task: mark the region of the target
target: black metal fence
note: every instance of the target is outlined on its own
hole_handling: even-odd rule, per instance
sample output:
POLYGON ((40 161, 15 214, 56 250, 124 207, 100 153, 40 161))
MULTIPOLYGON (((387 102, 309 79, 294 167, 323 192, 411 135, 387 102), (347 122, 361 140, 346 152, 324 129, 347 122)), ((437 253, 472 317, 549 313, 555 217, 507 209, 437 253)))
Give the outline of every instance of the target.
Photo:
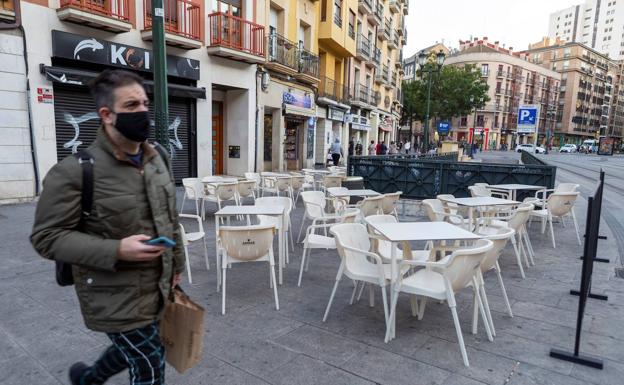
POLYGON ((521 154, 521 161, 523 164, 536 165, 547 165, 547 163, 538 158, 531 153, 527 151, 522 151, 521 154))
MULTIPOLYGON (((365 187, 384 193, 402 191, 404 198, 420 199, 433 198, 439 194, 452 194, 458 197, 465 197, 470 196, 468 187, 476 183, 501 184, 517 183, 544 186, 553 189, 556 173, 556 167, 543 164, 525 164, 521 165, 484 163, 456 162, 457 153, 451 153, 432 156, 399 155, 385 156, 355 156, 349 157, 348 166, 348 174, 352 176, 363 176, 365 187)), ((519 192, 516 199, 523 199, 534 192, 519 192)))

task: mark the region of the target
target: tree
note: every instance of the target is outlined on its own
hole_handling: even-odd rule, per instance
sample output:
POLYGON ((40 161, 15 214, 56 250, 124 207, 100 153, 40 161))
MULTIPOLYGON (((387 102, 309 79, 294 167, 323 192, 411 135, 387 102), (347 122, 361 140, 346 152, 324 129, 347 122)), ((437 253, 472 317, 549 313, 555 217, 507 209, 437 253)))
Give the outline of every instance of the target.
MULTIPOLYGON (((481 72, 475 65, 466 65, 462 67, 456 66, 443 66, 439 72, 434 72, 431 76, 432 83, 431 87, 430 110, 429 116, 431 120, 444 120, 469 114, 476 108, 482 108, 490 99, 487 94, 489 87, 482 77, 481 72)), ((426 115, 428 83, 429 75, 426 70, 434 67, 435 63, 429 60, 425 67, 425 71, 420 70, 416 72, 417 78, 413 81, 403 82, 402 87, 404 100, 401 123, 412 127, 412 123, 416 121, 424 122, 426 115)))

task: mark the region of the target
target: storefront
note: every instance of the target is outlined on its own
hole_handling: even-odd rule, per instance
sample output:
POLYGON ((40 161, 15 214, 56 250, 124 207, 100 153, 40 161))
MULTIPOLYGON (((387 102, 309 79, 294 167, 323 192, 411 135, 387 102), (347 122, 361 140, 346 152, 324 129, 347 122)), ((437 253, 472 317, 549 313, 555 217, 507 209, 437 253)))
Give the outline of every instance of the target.
POLYGON ((360 115, 348 114, 346 120, 349 125, 349 146, 353 145, 353 155, 367 155, 367 150, 369 141, 369 133, 371 129, 370 120, 366 117, 360 115))
POLYGON ((490 128, 487 127, 483 128, 476 128, 476 131, 472 126, 469 130, 467 142, 475 144, 479 149, 484 150, 488 150, 490 147, 490 128))
MULTIPOLYGON (((93 100, 86 85, 103 70, 107 68, 121 68, 139 73, 145 80, 145 85, 150 97, 153 91, 153 81, 150 80, 153 67, 153 59, 151 51, 95 38, 58 31, 52 31, 52 51, 51 66, 41 65, 42 74, 53 83, 54 117, 57 161, 91 144, 96 136, 100 123, 93 100)), ((171 155, 174 174, 177 181, 195 174, 197 158, 196 149, 196 98, 206 99, 205 89, 194 87, 199 77, 199 61, 170 55, 167 58, 169 81, 169 117, 167 146, 171 155)), ((153 120, 154 109, 150 106, 150 111, 153 120)), ((153 129, 150 136, 154 140, 153 129)))

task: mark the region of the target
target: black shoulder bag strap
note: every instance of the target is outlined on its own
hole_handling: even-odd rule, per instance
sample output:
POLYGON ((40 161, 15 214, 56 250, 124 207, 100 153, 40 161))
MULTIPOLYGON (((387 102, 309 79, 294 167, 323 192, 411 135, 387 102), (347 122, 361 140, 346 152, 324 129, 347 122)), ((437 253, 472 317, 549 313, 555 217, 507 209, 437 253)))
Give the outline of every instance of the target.
MULTIPOLYGON (((81 166, 82 172, 82 184, 81 207, 81 216, 78 228, 82 227, 83 224, 86 217, 90 215, 93 203, 94 178, 93 171, 94 158, 85 150, 80 150, 78 153, 74 154, 81 166)), ((56 261, 56 281, 61 286, 69 286, 74 284, 71 264, 64 262, 56 261)))

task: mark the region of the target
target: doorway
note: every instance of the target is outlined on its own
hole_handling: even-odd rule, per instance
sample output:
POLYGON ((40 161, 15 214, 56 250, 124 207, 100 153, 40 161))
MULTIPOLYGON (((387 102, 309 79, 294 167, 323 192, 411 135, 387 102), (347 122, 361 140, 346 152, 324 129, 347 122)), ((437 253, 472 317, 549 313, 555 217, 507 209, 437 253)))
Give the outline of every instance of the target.
POLYGON ((214 101, 212 103, 212 163, 213 175, 219 175, 223 174, 223 154, 224 150, 223 145, 223 103, 214 101))

